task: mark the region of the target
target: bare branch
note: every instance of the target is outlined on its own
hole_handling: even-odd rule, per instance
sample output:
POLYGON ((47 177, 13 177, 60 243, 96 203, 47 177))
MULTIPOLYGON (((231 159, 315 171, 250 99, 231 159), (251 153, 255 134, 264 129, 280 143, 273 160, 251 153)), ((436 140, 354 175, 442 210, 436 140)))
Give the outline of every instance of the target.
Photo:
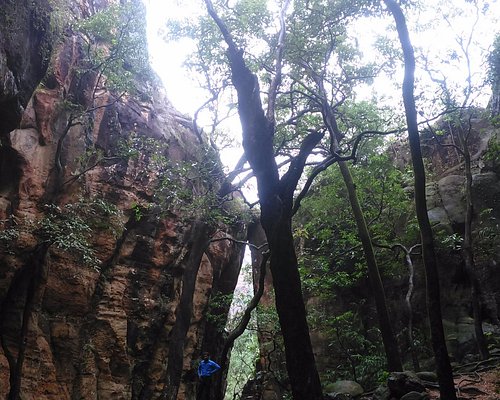
POLYGON ((219 92, 215 90, 213 94, 212 92, 212 96, 208 99, 195 111, 192 122, 193 122, 193 128, 196 135, 198 139, 200 144, 203 144, 202 131, 198 126, 197 121, 199 113, 209 104, 214 101, 218 98, 219 92))
MULTIPOLYGON (((428 128, 431 133, 433 138, 440 147, 449 147, 454 149, 458 152, 463 156, 464 154, 463 150, 458 146, 453 143, 449 143, 447 144, 443 143, 439 140, 437 135, 431 125, 428 122, 428 128)), ((450 135, 453 135, 452 131, 451 133, 450 131, 450 135)))
POLYGON ((307 180, 304 186, 298 196, 296 197, 292 211, 292 215, 295 215, 299 208, 301 202, 308 192, 314 180, 319 174, 327 169, 327 168, 338 160, 335 157, 331 156, 326 159, 314 168, 307 180))
POLYGON ((275 74, 270 86, 269 91, 268 97, 267 118, 272 124, 275 124, 275 113, 276 101, 278 90, 282 80, 282 71, 283 61, 284 43, 286 30, 285 21, 285 15, 288 7, 290 3, 290 0, 285 0, 280 11, 279 19, 280 23, 280 30, 278 38, 277 49, 276 53, 275 74))
POLYGON ((77 180, 82 176, 96 167, 100 164, 106 161, 121 160, 122 160, 122 157, 105 157, 98 160, 90 166, 85 169, 81 172, 73 176, 61 184, 64 186, 73 182, 77 180))
POLYGON ((245 241, 238 240, 230 236, 224 236, 226 237, 214 238, 213 238, 209 240, 209 244, 221 241, 225 241, 226 240, 237 244, 244 245, 259 251, 268 246, 267 242, 259 246, 257 246, 249 242, 245 241))
POLYGON ((316 132, 311 133, 307 136, 306 136, 302 142, 299 154, 291 161, 289 169, 283 177, 280 183, 282 193, 290 194, 290 198, 293 198, 293 193, 301 176, 307 159, 313 149, 316 145, 324 137, 324 132, 316 132))

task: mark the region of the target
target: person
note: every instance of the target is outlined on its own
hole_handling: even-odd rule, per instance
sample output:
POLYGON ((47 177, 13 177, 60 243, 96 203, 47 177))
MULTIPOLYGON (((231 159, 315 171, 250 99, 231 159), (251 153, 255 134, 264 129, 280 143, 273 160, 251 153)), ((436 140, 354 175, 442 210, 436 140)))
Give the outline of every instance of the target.
POLYGON ((202 360, 199 365, 198 370, 199 383, 198 388, 196 400, 209 400, 210 396, 210 390, 212 378, 212 375, 222 368, 215 362, 211 360, 208 352, 204 352, 202 355, 202 360))

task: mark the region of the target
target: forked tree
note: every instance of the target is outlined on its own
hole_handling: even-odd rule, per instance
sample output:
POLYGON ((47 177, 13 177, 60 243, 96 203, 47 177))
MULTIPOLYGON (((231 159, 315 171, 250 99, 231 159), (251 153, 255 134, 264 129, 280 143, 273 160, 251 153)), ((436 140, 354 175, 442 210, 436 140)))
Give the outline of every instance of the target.
POLYGON ((280 36, 275 61, 275 74, 270 88, 267 113, 264 109, 260 95, 261 91, 258 78, 248 67, 243 57, 243 52, 236 44, 224 21, 219 17, 210 0, 204 0, 208 11, 220 30, 228 47, 227 54, 231 71, 232 82, 236 90, 238 98, 238 110, 241 123, 245 155, 256 177, 261 211, 261 223, 266 235, 270 252, 270 266, 276 298, 276 306, 282 330, 285 347, 287 368, 293 397, 298 400, 307 399, 311 400, 322 399, 322 391, 313 353, 306 316, 291 224, 294 194, 309 154, 323 137, 323 133, 313 132, 307 135, 302 141, 298 155, 292 160, 286 173, 281 178, 275 158, 273 141, 275 132, 275 101, 281 78, 282 58, 285 29, 284 24, 284 16, 285 4, 282 11, 280 36))

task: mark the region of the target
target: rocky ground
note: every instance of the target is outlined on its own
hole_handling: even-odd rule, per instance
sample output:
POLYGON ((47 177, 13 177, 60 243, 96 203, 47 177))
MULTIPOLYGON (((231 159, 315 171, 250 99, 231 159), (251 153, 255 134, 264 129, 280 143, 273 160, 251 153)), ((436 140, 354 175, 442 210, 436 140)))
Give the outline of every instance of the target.
MULTIPOLYGON (((457 388, 457 395, 460 400, 470 399, 481 400, 500 400, 500 366, 492 370, 457 375, 455 379, 455 384, 457 388)), ((433 389, 429 391, 431 400, 435 400, 440 399, 438 389, 433 389)))

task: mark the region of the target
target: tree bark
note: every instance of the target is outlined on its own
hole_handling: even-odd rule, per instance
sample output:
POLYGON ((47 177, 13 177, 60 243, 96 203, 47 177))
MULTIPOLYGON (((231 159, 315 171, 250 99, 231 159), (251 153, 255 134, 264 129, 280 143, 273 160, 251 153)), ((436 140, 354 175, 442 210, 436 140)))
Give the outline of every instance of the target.
POLYGON ((407 265, 408 269, 408 288, 407 293, 405 297, 405 302, 407 310, 408 316, 408 331, 407 335, 408 337, 409 347, 412 359, 413 367, 415 371, 419 371, 420 367, 418 357, 414 346, 413 327, 413 311, 411 301, 413 293, 414 287, 414 267, 411 254, 413 247, 409 250, 404 247, 405 257, 405 261, 407 265))
MULTIPOLYGON (((263 255, 259 270, 259 278, 258 289, 247 306, 237 326, 230 332, 225 340, 220 360, 221 371, 223 374, 228 366, 228 355, 236 339, 240 337, 245 331, 251 319, 252 312, 258 305, 264 291, 266 270, 267 262, 270 256, 269 251, 263 255)), ((224 396, 221 377, 217 377, 215 394, 217 400, 223 400, 224 396)))
POLYGON ((370 284, 374 295, 380 329, 389 371, 401 371, 403 370, 396 339, 394 335, 388 311, 384 288, 379 271, 372 244, 371 238, 361 206, 358 199, 355 185, 348 167, 345 161, 338 162, 342 176, 348 192, 349 200, 358 231, 358 235, 361 241, 367 267, 370 284))
POLYGON ((413 327, 413 310, 411 302, 414 288, 414 282, 415 272, 414 265, 412 259, 412 253, 415 248, 420 247, 420 243, 408 248, 401 244, 397 244, 392 246, 392 250, 399 248, 403 250, 405 257, 405 263, 408 268, 408 289, 405 298, 405 303, 408 315, 408 331, 407 335, 409 348, 411 355, 413 367, 415 371, 420 371, 420 367, 418 357, 414 346, 413 327))
POLYGON ((413 48, 410 40, 405 18, 400 7, 395 0, 383 0, 395 19, 399 38, 404 55, 404 61, 405 69, 403 85, 403 99, 405 110, 414 175, 416 212, 422 241, 422 252, 426 278, 427 302, 427 307, 430 325, 432 343, 436 364, 441 399, 457 400, 453 378, 453 374, 447 350, 442 320, 438 270, 434 246, 432 229, 429 220, 427 210, 425 185, 426 177, 422 158, 417 120, 417 115, 414 96, 414 81, 415 61, 413 48))
POLYGON ((246 66, 241 50, 237 48, 226 26, 216 13, 210 0, 205 0, 207 10, 218 26, 228 47, 228 57, 233 81, 238 97, 238 111, 242 127, 243 145, 246 157, 256 177, 261 211, 261 222, 266 235, 271 253, 270 264, 276 301, 276 306, 285 347, 287 369, 294 400, 322 400, 322 391, 310 339, 297 262, 291 224, 293 200, 293 193, 301 176, 307 157, 314 147, 323 136, 319 134, 311 134, 304 139, 299 155, 293 160, 287 173, 280 179, 277 165, 274 156, 274 123, 265 115, 260 97, 260 89, 257 77, 246 66))
POLYGON ((165 385, 161 398, 167 400, 176 400, 180 385, 183 366, 184 348, 186 337, 191 321, 193 309, 193 297, 195 288, 196 280, 202 259, 208 245, 209 227, 204 223, 199 221, 195 221, 191 228, 186 245, 189 250, 181 264, 183 270, 182 287, 179 304, 175 312, 176 317, 174 326, 170 334, 169 347, 168 362, 165 374, 165 385))
MULTIPOLYGON (((355 184, 346 161, 339 160, 338 163, 343 180, 347 190, 350 205, 357 228, 358 233, 362 246, 367 268, 370 284, 375 300, 377 315, 389 371, 394 372, 403 370, 397 343, 389 316, 384 289, 373 248, 371 236, 358 198, 355 184)), ((329 104, 328 104, 326 91, 321 80, 318 84, 322 101, 322 113, 324 122, 327 127, 330 134, 331 146, 333 153, 339 153, 339 137, 341 136, 336 119, 329 104)))

